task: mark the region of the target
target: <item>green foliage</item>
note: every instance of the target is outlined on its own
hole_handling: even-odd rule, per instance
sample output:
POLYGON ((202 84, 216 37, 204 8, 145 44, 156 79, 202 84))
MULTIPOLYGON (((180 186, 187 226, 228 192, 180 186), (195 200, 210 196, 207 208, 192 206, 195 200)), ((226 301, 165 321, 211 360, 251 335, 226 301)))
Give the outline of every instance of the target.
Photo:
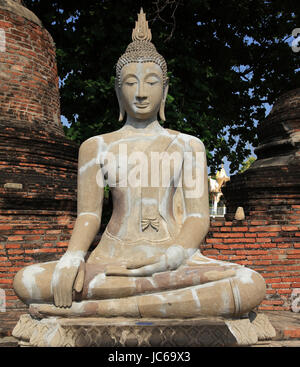
POLYGON ((207 149, 209 166, 214 173, 225 155, 231 163, 231 172, 235 171, 250 153, 249 143, 255 145, 257 141, 255 123, 265 117, 264 103, 273 104, 275 99, 284 92, 299 86, 299 54, 294 53, 285 40, 299 24, 299 13, 295 9, 300 6, 294 1, 236 0, 227 1, 199 0, 144 0, 139 2, 132 0, 87 0, 83 1, 49 0, 25 0, 26 5, 38 15, 56 42, 59 76, 63 82, 60 89, 62 113, 72 125, 66 132, 68 137, 80 143, 91 136, 115 130, 122 126, 118 121, 118 105, 114 90, 115 64, 131 40, 131 32, 141 5, 147 14, 153 37, 153 42, 158 50, 167 60, 170 80, 169 94, 166 105, 166 121, 163 126, 197 136, 202 139, 207 149))
POLYGON ((238 173, 242 173, 246 171, 246 170, 250 168, 250 167, 256 160, 256 158, 252 156, 249 156, 251 157, 247 157, 249 158, 245 160, 242 164, 242 166, 238 173))

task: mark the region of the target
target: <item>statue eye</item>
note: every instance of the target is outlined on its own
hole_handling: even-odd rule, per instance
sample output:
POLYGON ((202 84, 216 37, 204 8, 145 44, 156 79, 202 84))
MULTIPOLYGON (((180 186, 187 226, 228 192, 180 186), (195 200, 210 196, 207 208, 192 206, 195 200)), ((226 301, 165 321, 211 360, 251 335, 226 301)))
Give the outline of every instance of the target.
POLYGON ((129 86, 132 86, 136 84, 138 82, 134 81, 126 81, 125 84, 129 86))
POLYGON ((158 81, 149 81, 146 83, 152 86, 158 83, 158 81))

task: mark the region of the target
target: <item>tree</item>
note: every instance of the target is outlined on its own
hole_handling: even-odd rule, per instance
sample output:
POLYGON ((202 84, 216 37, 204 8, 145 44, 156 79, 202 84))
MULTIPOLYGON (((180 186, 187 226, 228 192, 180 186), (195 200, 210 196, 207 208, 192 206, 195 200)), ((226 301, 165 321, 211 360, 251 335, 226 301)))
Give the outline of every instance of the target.
POLYGON ((299 54, 293 52, 286 40, 299 23, 299 5, 297 1, 233 0, 229 1, 197 0, 144 0, 139 2, 132 0, 96 0, 74 1, 58 0, 54 1, 24 0, 25 4, 38 15, 56 42, 59 76, 63 82, 60 89, 62 113, 72 125, 66 130, 67 136, 79 143, 91 136, 114 130, 121 126, 117 121, 118 107, 114 91, 114 66, 130 41, 131 33, 140 5, 144 7, 153 35, 153 42, 158 50, 167 59, 170 81, 170 86, 166 109, 167 120, 163 126, 197 136, 204 141, 208 155, 208 163, 213 173, 226 155, 231 164, 231 172, 235 171, 250 153, 249 143, 255 145, 257 141, 255 122, 264 118, 265 110, 264 103, 273 104, 276 98, 284 92, 299 86, 299 54))
POLYGON ((246 171, 246 170, 250 168, 250 167, 256 160, 256 158, 252 156, 249 157, 242 163, 242 167, 240 169, 238 173, 242 173, 246 171))

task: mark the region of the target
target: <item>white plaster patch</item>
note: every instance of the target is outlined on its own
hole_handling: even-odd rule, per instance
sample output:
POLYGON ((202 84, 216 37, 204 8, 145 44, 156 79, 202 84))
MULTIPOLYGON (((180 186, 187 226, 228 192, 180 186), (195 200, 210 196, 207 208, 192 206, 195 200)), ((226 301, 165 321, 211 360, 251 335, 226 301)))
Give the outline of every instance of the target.
POLYGON ((203 215, 200 213, 191 213, 187 215, 186 218, 186 219, 190 217, 199 218, 203 218, 203 215))
POLYGON ((60 269, 69 268, 75 266, 79 266, 81 261, 84 261, 84 258, 87 252, 79 250, 81 251, 77 251, 71 252, 72 251, 67 252, 62 256, 57 265, 57 268, 60 269))
POLYGON ((104 141, 103 137, 101 136, 96 136, 98 147, 97 154, 95 159, 95 163, 98 165, 100 164, 101 160, 101 155, 108 150, 108 146, 107 145, 104 141))
POLYGON ((80 175, 84 173, 88 168, 93 167, 96 163, 96 158, 94 158, 92 159, 85 164, 79 168, 79 173, 80 175))
MULTIPOLYGON (((116 248, 115 244, 113 243, 111 243, 109 250, 109 254, 110 258, 113 258, 115 254, 116 248)), ((96 259, 100 260, 99 258, 96 259)))
POLYGON ((253 284, 254 282, 252 278, 252 274, 255 272, 251 269, 247 268, 241 266, 241 267, 236 269, 236 277, 244 284, 253 284))
POLYGON ((203 256, 203 260, 204 259, 207 261, 205 262, 211 263, 215 263, 219 265, 224 266, 232 267, 232 263, 224 261, 216 260, 217 259, 208 258, 203 256))
POLYGON ((46 345, 51 345, 51 342, 52 340, 55 336, 60 326, 58 323, 54 326, 54 327, 49 329, 44 335, 44 340, 46 345))
POLYGON ((83 301, 81 302, 72 302, 71 310, 75 312, 80 313, 84 312, 85 305, 92 302, 88 301, 83 301))
POLYGON ((157 285, 153 277, 149 277, 148 279, 151 284, 154 288, 157 288, 157 285))
MULTIPOLYGON (((43 324, 45 323, 46 324, 54 324, 52 323, 56 324, 55 323, 59 318, 55 316, 47 316, 47 318, 41 319, 39 322, 43 324)), ((56 307, 54 306, 53 306, 51 307, 56 307)), ((34 303, 33 305, 35 305, 34 303)))
POLYGON ((191 257, 199 251, 198 249, 194 248, 187 248, 189 249, 185 249, 187 259, 188 258, 189 258, 191 257))
POLYGON ((79 266, 82 261, 84 262, 84 258, 86 253, 85 251, 75 251, 73 252, 66 252, 61 258, 58 262, 56 266, 52 277, 51 286, 51 291, 53 294, 53 286, 55 286, 59 283, 60 279, 60 274, 61 270, 69 268, 74 266, 75 267, 79 267, 79 266))
POLYGON ((156 294, 158 295, 154 295, 162 301, 165 302, 166 300, 166 298, 161 294, 156 294))
POLYGON ((147 205, 157 205, 157 200, 152 198, 142 198, 142 204, 147 205))
POLYGON ((158 294, 154 296, 159 299, 162 302, 159 302, 160 306, 159 311, 162 315, 166 315, 167 311, 166 310, 166 304, 165 297, 162 295, 161 294, 158 294))
POLYGON ((106 275, 103 273, 99 273, 101 274, 96 275, 90 282, 89 284, 87 297, 90 298, 92 298, 93 294, 93 290, 98 287, 99 287, 103 284, 104 284, 106 279, 106 275))
POLYGON ((172 269, 176 269, 183 261, 185 257, 185 251, 182 246, 176 245, 172 245, 174 246, 169 247, 166 252, 166 261, 168 268, 172 269))
POLYGON ((5 30, 2 28, 0 28, 0 52, 6 52, 6 37, 5 30))
POLYGON ((78 214, 78 218, 79 217, 86 215, 91 215, 97 217, 99 219, 100 219, 98 214, 93 212, 82 212, 78 214))
POLYGON ((200 308, 201 306, 200 301, 195 288, 191 288, 191 290, 192 296, 194 300, 197 307, 200 308))
POLYGON ((29 294, 31 299, 39 299, 41 295, 38 287, 36 283, 36 275, 41 273, 45 271, 45 269, 38 265, 32 265, 25 268, 22 275, 22 281, 25 287, 29 294))
POLYGON ((206 288, 215 287, 217 284, 222 283, 227 283, 228 281, 228 279, 221 279, 223 280, 213 281, 208 283, 202 284, 195 286, 194 287, 196 290, 206 288))

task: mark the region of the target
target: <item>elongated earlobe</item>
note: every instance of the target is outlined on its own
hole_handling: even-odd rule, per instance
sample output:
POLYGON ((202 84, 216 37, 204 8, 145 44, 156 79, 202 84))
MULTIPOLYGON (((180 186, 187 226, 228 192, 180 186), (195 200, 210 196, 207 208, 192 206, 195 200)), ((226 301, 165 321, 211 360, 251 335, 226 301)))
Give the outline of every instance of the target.
POLYGON ((116 79, 115 84, 115 89, 119 105, 119 122, 123 121, 125 116, 125 110, 123 106, 122 101, 120 94, 120 88, 118 84, 118 82, 116 79))
POLYGON ((159 116, 162 121, 166 121, 165 114, 165 104, 162 100, 160 107, 159 114, 159 116))
POLYGON ((163 97, 160 105, 159 116, 162 121, 166 121, 165 114, 165 105, 168 92, 169 85, 167 80, 167 82, 164 88, 163 97))
POLYGON ((121 108, 120 106, 119 121, 118 119, 119 122, 123 121, 125 116, 125 112, 124 108, 121 108))

